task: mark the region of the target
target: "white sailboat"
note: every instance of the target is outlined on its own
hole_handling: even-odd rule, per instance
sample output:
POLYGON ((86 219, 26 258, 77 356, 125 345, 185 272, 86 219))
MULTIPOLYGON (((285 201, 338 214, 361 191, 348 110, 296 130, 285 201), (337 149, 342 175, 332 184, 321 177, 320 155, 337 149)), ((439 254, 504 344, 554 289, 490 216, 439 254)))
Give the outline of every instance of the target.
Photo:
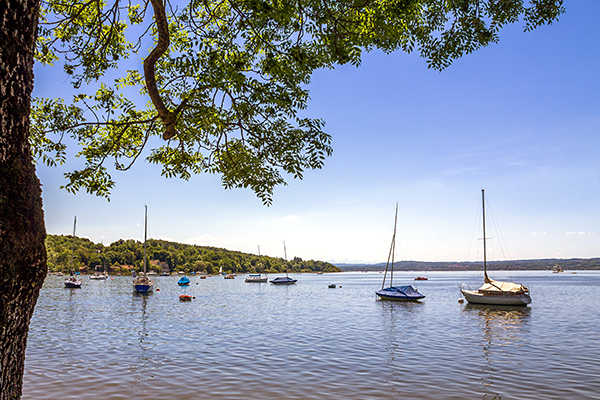
POLYGON ((145 204, 145 223, 144 246, 143 272, 137 277, 135 271, 132 271, 133 277, 133 283, 135 291, 139 293, 148 293, 153 291, 154 284, 152 280, 148 278, 147 273, 146 275, 147 263, 146 251, 147 245, 147 207, 145 204))
POLYGON ((75 240, 76 222, 76 217, 75 215, 74 220, 73 236, 72 243, 72 253, 70 263, 70 276, 64 283, 66 288, 81 288, 82 282, 77 279, 75 275, 73 270, 74 268, 74 259, 73 261, 74 253, 75 240))
MULTIPOLYGON (((260 274, 262 273, 259 273, 255 274, 249 274, 249 277, 245 279, 245 282, 250 283, 266 283, 268 280, 266 273, 264 277, 260 274)), ((262 267, 262 263, 260 261, 260 244, 258 247, 258 252, 259 260, 255 267, 257 267, 261 268, 262 267)))
POLYGON ((528 288, 521 284, 509 282, 503 282, 490 279, 487 273, 486 246, 485 209, 485 202, 484 189, 482 189, 483 233, 484 253, 484 284, 477 290, 472 290, 463 284, 460 290, 467 301, 474 304, 500 305, 517 306, 527 306, 531 301, 530 293, 528 288))

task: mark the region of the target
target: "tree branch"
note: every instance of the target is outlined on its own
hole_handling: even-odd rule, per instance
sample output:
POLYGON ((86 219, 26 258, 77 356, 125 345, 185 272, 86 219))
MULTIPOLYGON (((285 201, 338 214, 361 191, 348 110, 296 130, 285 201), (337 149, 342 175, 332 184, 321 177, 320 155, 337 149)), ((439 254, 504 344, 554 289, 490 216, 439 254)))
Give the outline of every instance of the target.
POLYGON ((155 75, 155 65, 158 60, 168 49, 170 44, 168 23, 165 10, 165 5, 162 0, 150 0, 154 10, 155 19, 158 35, 157 45, 143 62, 145 82, 150 98, 156 109, 160 118, 165 125, 165 131, 163 134, 163 140, 169 140, 177 134, 175 127, 177 113, 169 111, 166 107, 158 91, 155 75))

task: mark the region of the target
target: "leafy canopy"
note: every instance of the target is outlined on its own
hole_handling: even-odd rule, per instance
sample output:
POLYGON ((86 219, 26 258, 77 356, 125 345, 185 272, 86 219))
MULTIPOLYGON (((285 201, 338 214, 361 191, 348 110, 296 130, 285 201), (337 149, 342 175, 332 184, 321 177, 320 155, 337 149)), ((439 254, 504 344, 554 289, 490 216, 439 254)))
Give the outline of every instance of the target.
POLYGON ((330 136, 324 132, 324 122, 320 119, 299 117, 309 98, 308 86, 313 70, 349 63, 358 67, 363 52, 378 49, 388 53, 399 50, 406 52, 418 51, 431 68, 440 70, 449 66, 453 60, 499 40, 499 31, 505 25, 521 21, 526 31, 554 22, 563 11, 562 0, 183 0, 164 4, 164 0, 147 0, 136 3, 117 0, 42 0, 36 60, 49 65, 60 61, 77 92, 71 100, 35 98, 32 113, 31 142, 36 155, 49 165, 66 162, 65 136, 75 139, 81 148, 77 155, 87 160, 84 168, 66 174, 68 192, 84 190, 107 198, 114 183, 105 165, 106 159, 112 159, 117 170, 128 170, 149 143, 160 143, 147 151, 146 161, 162 165, 162 175, 189 179, 192 174, 219 173, 226 188, 249 187, 267 204, 271 203, 274 186, 285 184, 284 175, 300 178, 306 169, 320 169, 332 151, 330 136), (118 68, 132 63, 140 68, 127 70, 118 68), (140 105, 139 98, 147 99, 148 104, 140 105))

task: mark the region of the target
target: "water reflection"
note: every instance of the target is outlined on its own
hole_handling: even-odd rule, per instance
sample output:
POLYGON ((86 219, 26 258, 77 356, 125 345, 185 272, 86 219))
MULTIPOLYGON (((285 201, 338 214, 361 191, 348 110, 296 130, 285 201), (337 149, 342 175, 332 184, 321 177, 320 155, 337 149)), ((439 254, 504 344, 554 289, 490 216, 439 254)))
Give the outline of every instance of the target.
POLYGON ((502 387, 498 382, 502 379, 506 379, 508 375, 512 376, 520 374, 520 359, 525 356, 518 352, 523 343, 523 339, 529 330, 528 323, 531 313, 531 308, 527 307, 498 306, 473 304, 469 303, 463 308, 463 312, 477 321, 481 327, 483 334, 481 338, 482 348, 482 354, 485 362, 482 369, 483 400, 501 400, 502 387))
POLYGON ((150 349, 150 343, 148 339, 149 335, 147 326, 148 320, 147 306, 148 298, 152 294, 142 294, 134 293, 132 305, 134 310, 140 310, 140 323, 139 325, 137 342, 141 352, 133 368, 135 373, 134 381, 139 381, 142 379, 142 375, 147 371, 147 367, 150 362, 150 358, 146 354, 150 349))
POLYGON ((402 358, 405 352, 411 352, 411 340, 417 333, 420 328, 415 320, 424 310, 425 304, 418 302, 407 302, 377 301, 381 311, 383 326, 383 347, 387 356, 385 360, 385 370, 387 374, 386 381, 389 386, 388 391, 388 395, 392 397, 403 393, 403 388, 406 384, 407 378, 411 373, 411 360, 402 358))

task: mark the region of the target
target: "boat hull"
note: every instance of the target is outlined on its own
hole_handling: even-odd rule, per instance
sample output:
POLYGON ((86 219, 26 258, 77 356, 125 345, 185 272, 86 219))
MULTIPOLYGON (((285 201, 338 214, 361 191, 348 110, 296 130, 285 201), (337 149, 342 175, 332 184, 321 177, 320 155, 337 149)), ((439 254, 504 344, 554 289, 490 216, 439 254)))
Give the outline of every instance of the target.
POLYGON ((286 278, 277 278, 275 279, 270 281, 271 284, 278 285, 292 285, 296 283, 298 281, 293 279, 287 278, 287 280, 285 280, 286 278))
POLYGON ((391 287, 377 291, 376 293, 380 298, 384 300, 399 301, 418 301, 426 297, 420 293, 416 289, 411 286, 404 286, 402 287, 391 287))
POLYGON ((134 285, 134 289, 139 293, 143 293, 141 294, 152 292, 153 286, 154 285, 134 285))
POLYGON ((526 306, 531 303, 531 298, 529 294, 504 294, 500 295, 488 294, 483 294, 477 291, 461 289, 461 292, 467 301, 468 302, 473 304, 496 305, 522 306, 526 306))
POLYGON ((79 281, 72 281, 69 280, 65 281, 65 287, 68 288, 81 288, 82 283, 79 281))

